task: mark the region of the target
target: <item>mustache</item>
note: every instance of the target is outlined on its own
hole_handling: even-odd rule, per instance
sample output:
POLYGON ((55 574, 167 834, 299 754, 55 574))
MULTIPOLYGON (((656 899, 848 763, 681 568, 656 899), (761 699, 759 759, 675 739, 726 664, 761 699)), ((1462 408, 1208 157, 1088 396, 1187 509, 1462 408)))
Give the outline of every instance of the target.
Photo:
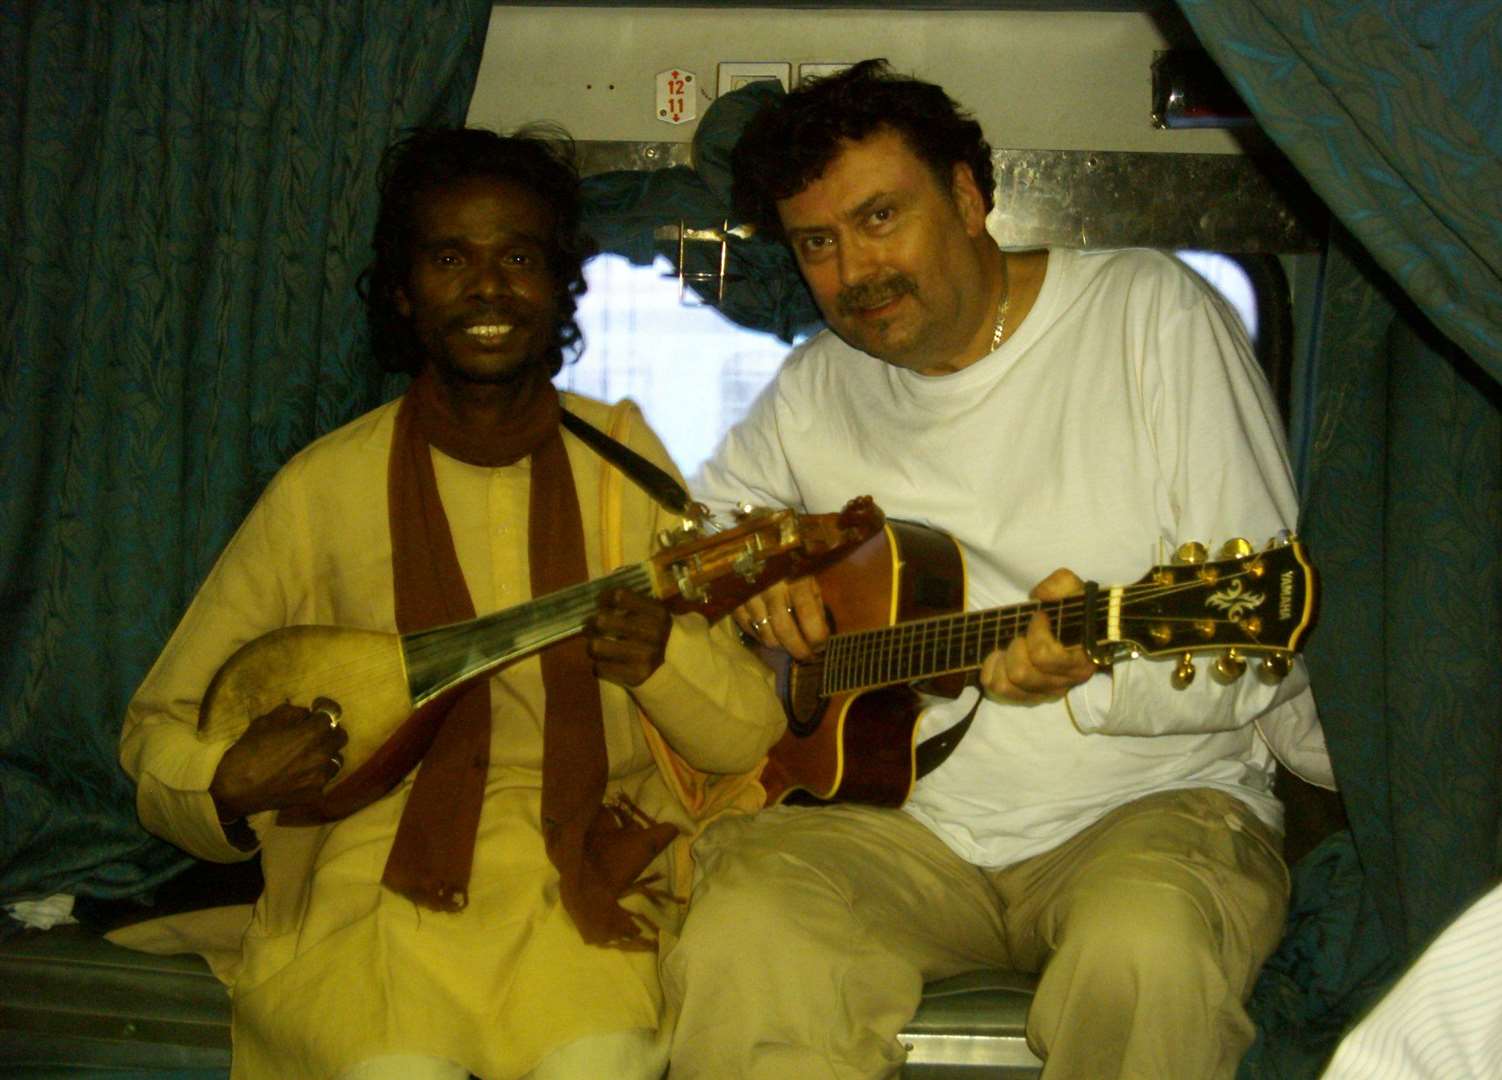
POLYGON ((448 321, 448 330, 462 330, 472 325, 491 324, 502 324, 521 325, 532 321, 528 312, 521 307, 509 306, 489 306, 472 308, 459 315, 455 316, 448 321))
POLYGON ((916 283, 909 275, 895 274, 879 281, 867 282, 845 287, 836 297, 837 310, 843 315, 849 315, 883 305, 902 296, 917 293, 916 283))

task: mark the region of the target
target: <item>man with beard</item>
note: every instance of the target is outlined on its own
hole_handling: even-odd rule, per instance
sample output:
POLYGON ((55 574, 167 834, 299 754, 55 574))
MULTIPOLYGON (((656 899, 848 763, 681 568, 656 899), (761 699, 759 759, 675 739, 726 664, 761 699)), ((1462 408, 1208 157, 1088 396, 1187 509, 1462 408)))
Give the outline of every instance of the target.
MULTIPOLYGON (((1080 647, 1064 647, 1041 610, 1018 636, 986 657, 976 686, 923 712, 918 736, 962 735, 945 760, 919 780, 903 808, 780 806, 710 827, 695 846, 699 877, 680 942, 664 956, 664 989, 678 1010, 673 1079, 893 1076, 903 1061, 896 1035, 914 1012, 925 981, 991 965, 1041 973, 1026 1030, 1049 1078, 1230 1078, 1254 1034, 1243 1004, 1282 927, 1288 889, 1269 742, 1322 780, 1331 775, 1302 667, 1274 688, 1250 677, 1225 687, 1206 675, 1177 690, 1168 664, 1137 659, 1100 670, 1080 647)), ((1273 401, 1235 318, 1206 285, 1166 255, 1143 251, 1000 251, 984 227, 993 192, 992 158, 979 128, 941 90, 869 61, 770 103, 751 121, 732 158, 741 215, 786 240, 830 328, 799 348, 701 472, 698 494, 712 503, 752 502, 824 510, 853 490, 871 492, 887 514, 947 531, 964 554, 965 607, 983 609, 1079 593, 1077 569, 1106 584, 1133 582, 1162 548, 1247 535, 1263 540, 1295 524, 1296 503, 1273 401)), ((831 635, 817 580, 777 585, 736 612, 744 632, 810 660, 831 635)))
POLYGON ((579 334, 573 318, 588 246, 580 232, 579 177, 560 149, 539 136, 439 129, 414 132, 388 151, 366 298, 374 342, 386 365, 415 375, 407 394, 316 441, 282 468, 223 554, 130 706, 120 748, 145 826, 200 857, 230 862, 260 851, 267 885, 246 931, 233 988, 235 1077, 659 1077, 664 1066, 654 936, 678 919, 673 898, 651 883, 668 870, 666 848, 692 823, 675 754, 706 773, 739 773, 753 766, 777 732, 768 674, 737 641, 729 619, 716 628, 624 590, 608 592, 584 635, 481 679, 455 700, 422 763, 389 793, 340 820, 289 826, 277 814, 317 807, 325 784, 341 772, 345 733, 335 713, 298 699, 257 717, 236 740, 200 739, 195 731, 199 702, 219 666, 242 644, 279 627, 319 623, 406 633, 509 607, 646 557, 657 531, 679 522, 559 424, 565 410, 609 432, 666 471, 672 464, 630 403, 615 408, 555 391, 551 381, 579 334))

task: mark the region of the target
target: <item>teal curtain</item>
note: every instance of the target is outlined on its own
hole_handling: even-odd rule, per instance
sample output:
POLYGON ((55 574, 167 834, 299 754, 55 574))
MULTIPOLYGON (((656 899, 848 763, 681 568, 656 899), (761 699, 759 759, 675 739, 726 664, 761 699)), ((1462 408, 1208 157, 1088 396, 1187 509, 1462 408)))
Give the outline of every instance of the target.
POLYGON ((132 787, 114 760, 123 708, 216 555, 272 472, 298 447, 381 400, 383 385, 368 354, 354 280, 368 260, 380 152, 401 129, 427 122, 463 122, 491 10, 490 0, 253 0, 182 3, 171 0, 17 0, 0 5, 0 365, 0 774, 0 901, 67 891, 106 898, 139 892, 183 867, 182 854, 144 834, 135 820, 132 787))
POLYGON ((1302 527, 1322 574, 1325 600, 1307 655, 1351 828, 1295 867, 1295 903, 1288 938, 1268 965, 1253 1001, 1262 1036, 1241 1069, 1244 1077, 1316 1076, 1343 1029, 1466 903, 1502 874, 1502 533, 1502 66, 1502 18, 1495 2, 1252 1, 1234 4, 1179 0, 1192 26, 1267 131, 1339 220, 1317 279, 1300 299, 1310 310, 1302 340, 1304 381, 1293 432, 1304 499, 1302 527))

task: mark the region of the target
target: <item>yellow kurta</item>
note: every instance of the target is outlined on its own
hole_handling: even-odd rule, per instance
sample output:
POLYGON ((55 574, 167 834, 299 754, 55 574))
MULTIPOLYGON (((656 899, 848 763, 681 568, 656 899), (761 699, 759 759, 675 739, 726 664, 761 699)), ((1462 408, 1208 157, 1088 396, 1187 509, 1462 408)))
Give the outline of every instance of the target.
MULTIPOLYGON (((539 823, 544 698, 539 662, 534 656, 494 676, 491 761, 466 910, 453 914, 424 910, 380 886, 380 878, 411 781, 345 820, 321 827, 277 828, 270 813, 251 820, 261 840, 267 889, 256 906, 234 985, 235 1077, 326 1077, 377 1053, 418 1053, 450 1058, 486 1079, 521 1076, 551 1049, 584 1035, 659 1025, 656 955, 585 946, 558 901, 556 872, 544 852, 539 823)), ((138 783, 138 809, 145 827, 203 858, 232 862, 248 855, 226 842, 207 790, 228 742, 202 742, 196 732, 198 700, 217 668, 240 644, 276 627, 308 623, 395 630, 386 470, 396 405, 391 402, 311 445, 280 472, 226 549, 129 707, 121 744, 121 761, 138 783)), ((657 735, 694 767, 715 775, 753 770, 781 724, 767 669, 735 642, 729 619, 712 629, 692 614, 676 618, 664 666, 632 694, 656 726, 643 725, 624 689, 601 683, 611 792, 624 791, 653 817, 691 828, 693 820, 653 761, 657 735)), ((466 465, 434 451, 437 482, 476 611, 483 614, 528 600, 527 524, 530 460, 499 469, 466 465)), ((579 497, 591 578, 647 556, 657 530, 677 523, 584 445, 564 434, 579 497)), ((666 453, 630 404, 618 409, 566 395, 565 405, 671 471, 666 453)), ((671 930, 679 911, 656 908, 652 917, 671 930)), ((697 812, 709 801, 702 785, 689 794, 697 812)))

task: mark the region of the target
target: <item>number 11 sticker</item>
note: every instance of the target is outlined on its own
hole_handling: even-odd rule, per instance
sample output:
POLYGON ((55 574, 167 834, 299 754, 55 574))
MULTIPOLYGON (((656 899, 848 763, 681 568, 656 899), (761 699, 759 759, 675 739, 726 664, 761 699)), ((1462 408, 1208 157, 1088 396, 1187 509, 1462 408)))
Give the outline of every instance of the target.
POLYGON ((656 117, 666 123, 679 124, 695 120, 697 115, 696 104, 697 95, 696 76, 691 72, 676 68, 659 72, 656 77, 656 117))

